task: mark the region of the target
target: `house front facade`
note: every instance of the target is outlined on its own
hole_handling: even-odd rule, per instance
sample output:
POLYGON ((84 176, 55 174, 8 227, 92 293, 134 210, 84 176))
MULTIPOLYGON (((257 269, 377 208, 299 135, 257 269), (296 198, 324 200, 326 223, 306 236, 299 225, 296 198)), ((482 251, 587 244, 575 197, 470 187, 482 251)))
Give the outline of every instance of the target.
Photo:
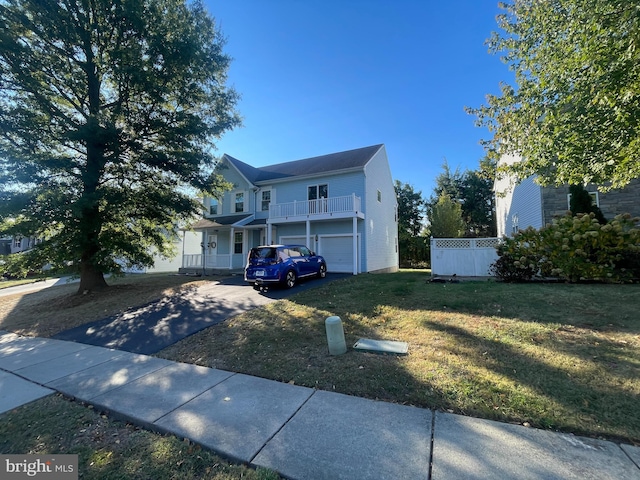
POLYGON ((203 218, 191 227, 202 235, 201 251, 183 254, 182 271, 237 271, 244 268, 248 252, 252 247, 269 244, 303 244, 326 258, 329 272, 361 273, 395 271, 398 267, 397 205, 392 178, 384 145, 376 145, 358 149, 257 168, 225 154, 216 169, 233 187, 218 198, 204 198, 205 212, 203 218))
MULTIPOLYGON (((496 195, 496 205, 497 231, 498 237, 511 236, 519 230, 523 230, 530 226, 538 229, 552 222, 554 217, 565 215, 570 209, 570 194, 568 185, 542 187, 535 182, 535 176, 531 176, 517 184, 512 178, 504 178, 497 181, 494 187, 496 195)), ((598 192, 597 185, 590 184, 585 187, 592 197, 593 204, 599 207, 606 219, 610 220, 618 214, 629 213, 633 216, 640 216, 640 179, 635 179, 627 187, 610 191, 606 193, 598 192)), ((520 157, 516 155, 506 155, 501 158, 500 163, 507 164, 520 161, 520 157)))

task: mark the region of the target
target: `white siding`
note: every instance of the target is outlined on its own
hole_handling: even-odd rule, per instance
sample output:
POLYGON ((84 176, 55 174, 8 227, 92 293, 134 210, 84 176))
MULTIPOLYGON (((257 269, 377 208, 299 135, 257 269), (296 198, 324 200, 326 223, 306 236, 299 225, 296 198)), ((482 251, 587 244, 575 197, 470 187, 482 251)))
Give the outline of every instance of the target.
MULTIPOLYGON (((496 207, 497 233, 498 237, 512 236, 514 231, 532 226, 537 229, 543 227, 542 202, 542 194, 541 187, 533 181, 536 177, 532 176, 515 185, 513 178, 504 178, 496 182, 494 188, 496 195, 496 207)), ((521 159, 517 156, 504 156, 499 162, 510 164, 521 159)))
POLYGON ((397 201, 391 173, 385 149, 383 145, 365 167, 366 195, 364 199, 365 209, 364 241, 360 260, 364 260, 363 270, 369 272, 384 270, 394 270, 398 268, 399 261, 397 245, 398 228, 396 218, 397 201), (380 194, 380 201, 378 201, 378 190, 380 194))

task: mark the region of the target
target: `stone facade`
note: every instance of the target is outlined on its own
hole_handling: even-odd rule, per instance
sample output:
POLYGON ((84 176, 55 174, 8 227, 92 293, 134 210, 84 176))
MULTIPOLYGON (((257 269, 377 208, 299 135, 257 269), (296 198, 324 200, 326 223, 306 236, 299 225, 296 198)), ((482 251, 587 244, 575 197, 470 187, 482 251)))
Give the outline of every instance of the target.
MULTIPOLYGON (((597 202, 599 207, 607 220, 611 220, 617 215, 623 213, 629 213, 635 217, 640 217, 640 179, 634 179, 628 186, 622 189, 612 190, 606 193, 598 192, 596 185, 587 185, 586 190, 590 192, 597 192, 597 202)), ((569 186, 563 186, 561 187, 542 187, 542 193, 543 215, 543 224, 549 224, 555 216, 564 216, 569 209, 569 186)))

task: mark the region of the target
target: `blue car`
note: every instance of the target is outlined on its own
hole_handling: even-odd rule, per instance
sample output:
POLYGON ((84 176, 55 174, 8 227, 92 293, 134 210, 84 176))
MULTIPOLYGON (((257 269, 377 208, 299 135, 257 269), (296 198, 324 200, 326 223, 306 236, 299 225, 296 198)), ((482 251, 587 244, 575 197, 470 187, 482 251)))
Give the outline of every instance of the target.
POLYGON ((244 274, 245 281, 252 283, 256 290, 261 290, 276 283, 291 289, 299 279, 311 277, 325 278, 327 269, 326 262, 322 256, 317 255, 304 245, 271 245, 254 247, 250 250, 244 274))

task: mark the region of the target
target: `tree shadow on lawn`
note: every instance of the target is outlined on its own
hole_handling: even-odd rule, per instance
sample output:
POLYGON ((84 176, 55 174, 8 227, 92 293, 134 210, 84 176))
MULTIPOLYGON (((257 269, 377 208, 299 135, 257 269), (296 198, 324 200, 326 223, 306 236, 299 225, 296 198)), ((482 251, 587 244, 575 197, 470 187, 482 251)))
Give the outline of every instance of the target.
MULTIPOLYGON (((541 347, 547 351, 534 357, 526 346, 480 337, 460 327, 425 319, 424 327, 440 332, 451 339, 450 343, 445 341, 441 347, 448 355, 462 357, 462 364, 476 363, 471 369, 463 372, 472 389, 474 383, 494 395, 484 401, 494 401, 497 418, 506 417, 519 422, 527 421, 535 426, 562 430, 585 435, 603 435, 628 441, 640 442, 640 406, 638 402, 638 374, 640 363, 640 352, 632 351, 616 342, 601 340, 600 344, 579 349, 568 347, 560 341, 549 342, 541 347), (483 364, 476 364, 479 358, 483 359, 483 364), (493 372, 488 378, 484 371, 493 372)), ((493 414, 485 405, 473 405, 466 413, 491 418, 493 414)))
POLYGON ((183 354, 207 365, 322 389, 428 408, 439 408, 475 416, 593 435, 640 440, 640 413, 635 402, 640 354, 634 343, 620 340, 638 330, 638 321, 628 316, 633 305, 622 305, 623 315, 609 311, 606 319, 599 318, 600 310, 584 299, 596 298, 597 293, 623 291, 623 296, 633 297, 638 286, 587 285, 563 286, 565 293, 558 294, 556 285, 515 285, 475 282, 464 284, 424 284, 424 280, 414 275, 400 283, 392 274, 342 280, 290 298, 306 312, 292 315, 283 307, 278 311, 265 311, 213 328, 200 355, 183 350, 183 354), (342 317, 349 348, 360 337, 410 342, 409 356, 402 357, 368 354, 350 350, 345 356, 328 356, 323 320, 331 314, 342 317), (566 317, 573 309, 572 305, 561 305, 568 297, 578 300, 580 309, 593 312, 587 322, 582 311, 566 317), (537 307, 545 300, 553 315, 540 314, 537 307), (465 329, 464 323, 477 321, 485 331, 465 329), (405 316, 420 315, 420 320, 407 328, 405 316), (509 299, 528 294, 518 305, 510 306, 509 299), (501 337, 491 329, 504 329, 508 332, 501 337))

